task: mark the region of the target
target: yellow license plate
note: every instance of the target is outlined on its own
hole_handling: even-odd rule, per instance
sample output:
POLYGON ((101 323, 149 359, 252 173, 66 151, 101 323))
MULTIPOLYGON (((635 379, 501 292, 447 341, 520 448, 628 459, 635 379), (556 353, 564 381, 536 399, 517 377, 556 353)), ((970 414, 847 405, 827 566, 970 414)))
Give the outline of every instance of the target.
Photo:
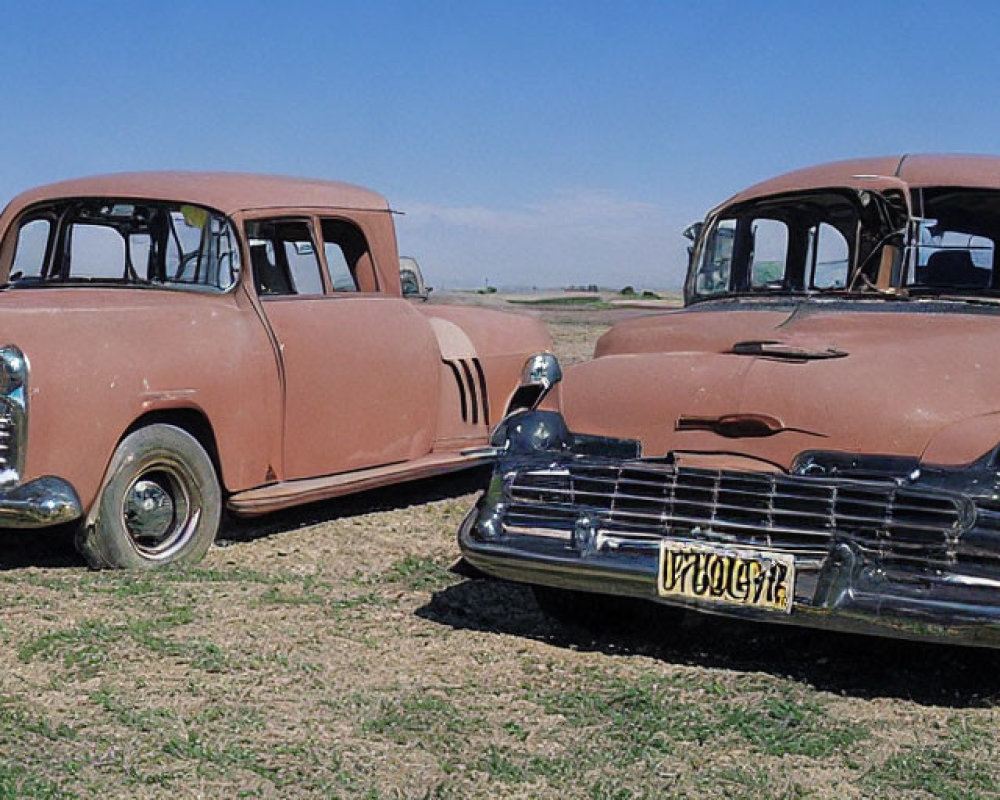
POLYGON ((678 597, 728 605, 790 612, 792 607, 795 572, 794 557, 788 554, 762 552, 709 545, 662 541, 660 547, 657 586, 658 594, 663 597, 678 597))

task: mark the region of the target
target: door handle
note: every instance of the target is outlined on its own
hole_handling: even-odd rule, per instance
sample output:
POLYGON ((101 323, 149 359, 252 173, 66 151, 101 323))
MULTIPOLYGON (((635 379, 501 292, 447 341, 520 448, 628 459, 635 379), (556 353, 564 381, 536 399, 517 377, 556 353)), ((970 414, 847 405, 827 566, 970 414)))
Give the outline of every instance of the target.
POLYGON ((824 434, 800 428, 788 427, 778 418, 763 414, 745 413, 737 413, 713 417, 706 417, 690 415, 680 415, 675 422, 675 431, 708 431, 725 438, 755 438, 770 437, 782 432, 792 432, 825 438, 824 434))
POLYGON ((729 352, 733 354, 770 358, 792 361, 802 361, 832 359, 849 356, 848 352, 830 347, 823 349, 806 349, 775 340, 755 340, 739 342, 733 345, 729 352))

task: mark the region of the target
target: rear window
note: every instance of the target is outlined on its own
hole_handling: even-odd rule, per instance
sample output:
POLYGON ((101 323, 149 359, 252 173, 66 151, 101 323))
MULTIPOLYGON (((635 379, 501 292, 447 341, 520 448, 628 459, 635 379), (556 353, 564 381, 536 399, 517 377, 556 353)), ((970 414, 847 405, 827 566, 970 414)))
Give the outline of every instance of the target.
POLYGON ((1000 193, 993 191, 953 189, 928 189, 917 192, 914 204, 919 216, 910 258, 907 285, 912 288, 964 290, 989 288, 993 285, 995 242, 1000 233, 1000 193))

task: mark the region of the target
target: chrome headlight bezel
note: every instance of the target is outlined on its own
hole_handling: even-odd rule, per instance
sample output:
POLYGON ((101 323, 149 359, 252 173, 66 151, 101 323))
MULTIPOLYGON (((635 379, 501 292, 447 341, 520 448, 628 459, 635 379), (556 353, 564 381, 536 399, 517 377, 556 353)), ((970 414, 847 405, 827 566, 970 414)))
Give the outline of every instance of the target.
POLYGON ((553 353, 543 352, 531 356, 523 366, 521 378, 522 385, 535 385, 543 387, 546 391, 562 379, 562 370, 557 358, 553 353))
POLYGON ((562 380, 562 371, 556 356, 549 352, 540 352, 529 357, 522 367, 520 382, 510 397, 503 417, 498 425, 498 427, 514 413, 535 410, 556 384, 562 380))
POLYGON ((1 443, 5 446, 6 466, 0 469, 0 485, 7 486, 19 483, 24 474, 28 411, 28 398, 27 385, 31 366, 22 350, 13 344, 0 346, 0 413, 9 420, 6 439, 1 443))

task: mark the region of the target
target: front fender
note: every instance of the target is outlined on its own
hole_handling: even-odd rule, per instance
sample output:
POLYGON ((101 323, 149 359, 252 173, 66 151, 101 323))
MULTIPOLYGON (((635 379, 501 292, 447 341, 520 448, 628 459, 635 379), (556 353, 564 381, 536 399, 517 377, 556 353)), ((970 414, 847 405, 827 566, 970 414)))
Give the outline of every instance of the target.
POLYGON ((416 307, 418 311, 427 317, 438 339, 444 360, 476 359, 481 367, 487 388, 488 424, 493 425, 499 421, 520 381, 521 373, 527 358, 539 352, 551 352, 553 345, 551 335, 542 323, 531 317, 491 309, 429 304, 416 307))
POLYGON ((920 456, 920 461, 925 464, 953 466, 967 465, 979 459, 985 452, 996 447, 1000 439, 1000 411, 963 419, 943 427, 932 436, 920 456))

